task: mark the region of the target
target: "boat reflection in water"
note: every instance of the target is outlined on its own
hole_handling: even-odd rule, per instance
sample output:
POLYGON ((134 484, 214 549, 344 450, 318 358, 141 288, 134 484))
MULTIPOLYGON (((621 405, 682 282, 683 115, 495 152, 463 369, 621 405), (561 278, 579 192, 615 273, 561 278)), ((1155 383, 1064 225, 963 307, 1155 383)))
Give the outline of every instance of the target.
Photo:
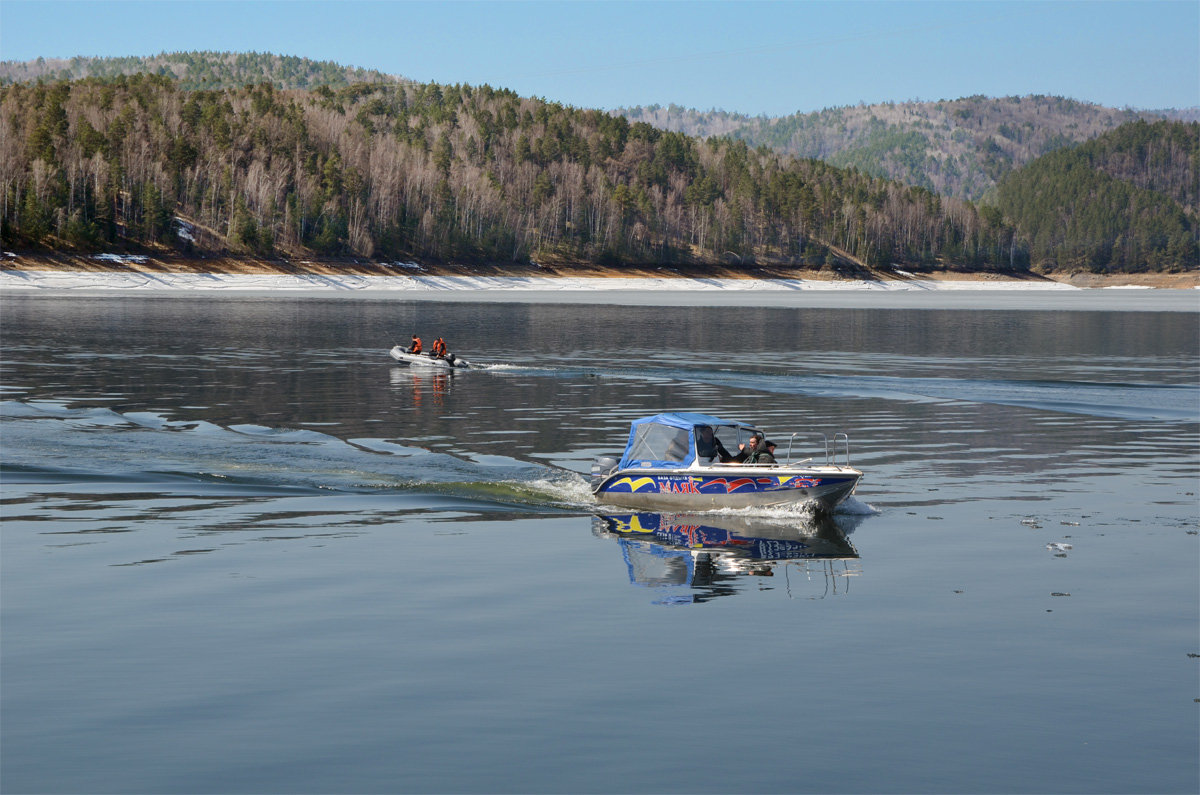
POLYGON ((433 406, 442 406, 444 398, 452 386, 454 370, 427 370, 397 367, 392 367, 389 381, 394 390, 411 390, 414 407, 421 407, 427 391, 431 393, 433 406))
POLYGON ((663 597, 655 602, 667 604, 703 602, 718 596, 735 594, 745 589, 744 577, 778 577, 790 597, 823 598, 846 593, 850 578, 861 573, 858 553, 847 538, 862 517, 837 516, 790 522, 756 517, 705 513, 644 513, 597 515, 592 522, 594 535, 619 541, 632 584, 664 589, 663 597))

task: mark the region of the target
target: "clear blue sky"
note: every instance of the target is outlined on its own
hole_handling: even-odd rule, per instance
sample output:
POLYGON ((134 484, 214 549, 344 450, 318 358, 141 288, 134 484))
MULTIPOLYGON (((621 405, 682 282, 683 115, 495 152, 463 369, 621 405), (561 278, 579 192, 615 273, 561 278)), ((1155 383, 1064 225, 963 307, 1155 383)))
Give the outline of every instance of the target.
POLYGON ((536 2, 486 2, 239 0, 76 1, 0 0, 0 60, 27 60, 42 57, 150 55, 161 52, 201 50, 273 52, 369 68, 426 82, 487 84, 580 107, 610 108, 656 103, 757 114, 779 115, 863 102, 951 99, 971 95, 1059 95, 1110 106, 1148 109, 1200 106, 1200 0, 965 2, 729 2, 619 2, 615 0, 536 2))

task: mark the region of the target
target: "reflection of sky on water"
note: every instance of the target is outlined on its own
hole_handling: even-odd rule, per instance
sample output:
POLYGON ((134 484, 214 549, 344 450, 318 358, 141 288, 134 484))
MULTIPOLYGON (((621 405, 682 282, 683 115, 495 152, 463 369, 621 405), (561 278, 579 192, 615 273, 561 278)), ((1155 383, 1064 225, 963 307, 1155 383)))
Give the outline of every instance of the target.
POLYGON ((4 403, 0 403, 4 782, 7 789, 162 791, 493 791, 498 780, 520 791, 675 791, 883 791, 903 781, 909 789, 1044 791, 1196 791, 1195 673, 1197 484, 1200 473, 1194 385, 1200 382, 1198 313, 888 310, 458 304, 401 301, 27 298, 4 296, 4 403), (851 463, 867 473, 834 534, 781 511, 667 517, 664 534, 615 531, 596 515, 585 475, 594 456, 623 449, 631 419, 669 409, 703 411, 755 422, 785 440, 793 430, 849 433, 851 463), (438 379, 395 366, 386 349, 417 330, 490 367, 438 379), (676 737, 680 726, 720 726, 720 765, 709 743, 636 743, 630 736, 676 737))

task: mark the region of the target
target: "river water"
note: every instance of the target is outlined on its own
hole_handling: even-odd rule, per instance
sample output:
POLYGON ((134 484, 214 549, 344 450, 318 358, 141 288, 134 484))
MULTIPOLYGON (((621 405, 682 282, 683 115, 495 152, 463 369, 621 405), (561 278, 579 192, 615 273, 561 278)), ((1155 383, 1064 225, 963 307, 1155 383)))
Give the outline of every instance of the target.
POLYGON ((652 306, 375 299, 6 295, 3 300, 0 784, 11 793, 740 792, 1197 792, 1200 694, 1200 312, 1194 295, 1162 312, 1141 295, 1124 310, 988 309, 652 306), (594 504, 586 481, 592 457, 621 450, 631 418, 684 409, 753 422, 819 456, 819 434, 848 433, 851 463, 866 473, 855 497, 827 521, 785 510, 681 516, 619 513, 594 504), (420 372, 392 363, 386 350, 416 331, 484 367, 446 375, 420 372))

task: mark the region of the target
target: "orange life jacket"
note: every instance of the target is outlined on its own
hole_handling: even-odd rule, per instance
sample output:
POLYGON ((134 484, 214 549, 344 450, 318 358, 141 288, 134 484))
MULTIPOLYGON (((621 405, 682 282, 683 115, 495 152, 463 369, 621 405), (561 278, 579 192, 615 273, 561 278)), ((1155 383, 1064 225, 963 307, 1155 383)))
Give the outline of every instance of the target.
POLYGON ((414 337, 410 351, 410 353, 415 354, 421 353, 422 349, 422 340, 418 337, 414 337))

